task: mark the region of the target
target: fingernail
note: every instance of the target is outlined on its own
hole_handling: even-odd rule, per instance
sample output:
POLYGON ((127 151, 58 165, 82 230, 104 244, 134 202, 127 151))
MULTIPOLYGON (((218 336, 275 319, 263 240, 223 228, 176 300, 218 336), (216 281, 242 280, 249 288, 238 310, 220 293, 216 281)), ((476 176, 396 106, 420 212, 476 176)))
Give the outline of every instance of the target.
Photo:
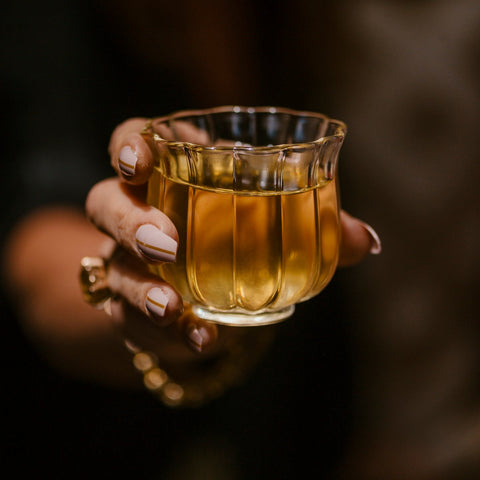
POLYGON ((145 303, 147 309, 152 315, 157 316, 163 317, 169 300, 167 295, 158 287, 154 287, 148 291, 145 303))
POLYGON ((130 146, 126 146, 121 149, 119 156, 119 167, 121 171, 125 176, 129 177, 135 175, 135 170, 136 164, 138 159, 136 154, 130 146))
POLYGON ((195 325, 191 325, 187 330, 187 334, 189 343, 198 353, 202 352, 205 346, 210 340, 210 336, 206 328, 202 327, 198 327, 195 325))
POLYGON ((360 222, 362 226, 368 233, 370 237, 371 242, 371 246, 369 252, 374 255, 380 254, 382 250, 381 240, 376 232, 370 225, 362 221, 360 222))
POLYGON ((136 240, 138 248, 144 256, 151 260, 158 262, 174 262, 175 260, 178 245, 176 241, 151 224, 147 224, 139 227, 136 233, 136 240))

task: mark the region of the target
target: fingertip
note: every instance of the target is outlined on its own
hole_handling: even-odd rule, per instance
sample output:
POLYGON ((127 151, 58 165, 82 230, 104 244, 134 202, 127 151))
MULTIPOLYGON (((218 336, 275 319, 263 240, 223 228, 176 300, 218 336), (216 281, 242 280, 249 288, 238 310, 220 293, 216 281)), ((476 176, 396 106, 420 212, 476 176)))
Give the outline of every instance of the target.
POLYGON ((110 156, 112 166, 119 176, 128 183, 138 185, 146 182, 151 174, 153 167, 153 157, 149 146, 141 133, 147 121, 147 118, 131 118, 117 126, 112 134, 108 149, 110 156))
POLYGON ((145 300, 145 310, 149 317, 158 325, 164 327, 174 323, 183 313, 183 303, 179 295, 172 290, 166 288, 152 287, 147 293, 145 300))
POLYGON ((124 141, 123 141, 116 158, 112 159, 113 165, 124 180, 131 184, 138 185, 147 182, 153 170, 153 157, 150 148, 139 133, 130 134, 124 141))
POLYGON ((216 343, 218 336, 218 331, 216 325, 210 322, 204 321, 195 315, 190 307, 188 307, 180 318, 178 323, 187 344, 193 352, 202 353, 208 350, 216 343))
MULTIPOLYGON (((176 258, 178 243, 173 237, 152 224, 143 224, 136 230, 135 237, 136 245, 138 250, 148 261, 156 263, 163 262, 174 262, 176 258)), ((165 222, 164 221, 166 230, 170 223, 165 222)), ((176 235, 176 230, 168 233, 176 235)))
POLYGON ((377 255, 381 253, 382 249, 382 246, 380 238, 377 233, 373 228, 373 227, 366 223, 362 221, 359 221, 360 225, 365 229, 370 238, 370 246, 369 253, 373 255, 377 255))
POLYGON ((342 242, 340 248, 339 266, 347 266, 354 265, 360 262, 369 254, 378 255, 382 249, 381 241, 375 230, 368 224, 342 211, 341 215, 342 229, 342 242))
POLYGON ((131 145, 124 145, 121 149, 117 160, 119 169, 124 178, 129 179, 135 175, 136 167, 138 161, 138 157, 137 152, 133 149, 131 145))

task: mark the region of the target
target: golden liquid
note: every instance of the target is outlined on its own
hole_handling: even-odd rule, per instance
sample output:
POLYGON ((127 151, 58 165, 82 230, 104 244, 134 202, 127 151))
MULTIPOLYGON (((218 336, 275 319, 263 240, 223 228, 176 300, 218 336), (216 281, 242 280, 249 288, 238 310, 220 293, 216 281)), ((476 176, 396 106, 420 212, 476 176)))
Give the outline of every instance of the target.
POLYGON ((260 194, 205 189, 173 181, 155 170, 149 182, 148 203, 162 210, 175 223, 180 239, 176 262, 153 267, 153 271, 177 289, 186 301, 218 310, 257 313, 267 310, 276 310, 306 300, 319 293, 331 279, 337 264, 339 239, 338 207, 335 180, 329 181, 320 186, 297 192, 260 194))

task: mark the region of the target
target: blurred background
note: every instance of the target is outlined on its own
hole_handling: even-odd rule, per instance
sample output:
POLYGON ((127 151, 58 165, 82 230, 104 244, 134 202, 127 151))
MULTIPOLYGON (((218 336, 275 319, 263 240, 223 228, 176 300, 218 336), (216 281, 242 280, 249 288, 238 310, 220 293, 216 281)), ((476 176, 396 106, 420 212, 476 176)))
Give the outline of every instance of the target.
POLYGON ((480 3, 476 0, 261 1, 93 1, 28 0, 3 6, 0 21, 0 79, 2 157, 2 243, 15 220, 40 204, 58 202, 81 206, 93 183, 112 174, 107 153, 108 138, 116 125, 131 116, 155 116, 175 110, 229 104, 282 106, 323 112, 346 122, 349 130, 340 158, 340 180, 343 208, 374 226, 383 241, 383 253, 353 268, 339 270, 329 286, 319 297, 299 306, 295 317, 280 325, 273 346, 247 383, 200 411, 168 411, 145 394, 118 391, 64 377, 50 367, 23 334, 7 298, 2 295, 2 392, 7 406, 2 412, 5 463, 24 473, 99 477, 106 473, 165 479, 297 479, 301 470, 317 478, 376 479, 476 479, 480 477, 480 324, 476 302, 480 264, 480 140, 480 3))

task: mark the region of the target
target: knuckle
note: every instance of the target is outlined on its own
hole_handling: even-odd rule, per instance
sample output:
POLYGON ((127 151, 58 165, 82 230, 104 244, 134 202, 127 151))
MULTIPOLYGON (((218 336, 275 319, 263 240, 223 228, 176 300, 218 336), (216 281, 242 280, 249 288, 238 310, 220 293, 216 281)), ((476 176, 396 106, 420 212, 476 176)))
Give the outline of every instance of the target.
POLYGON ((85 202, 85 206, 86 216, 92 221, 96 221, 104 206, 104 202, 102 201, 103 197, 104 199, 106 188, 107 190, 113 179, 109 178, 101 181, 95 184, 89 191, 86 198, 85 202))
POLYGON ((95 219, 96 207, 101 188, 103 181, 94 185, 90 190, 87 195, 85 203, 85 209, 87 218, 92 221, 95 219))
POLYGON ((119 242, 125 247, 136 251, 135 246, 135 237, 136 223, 138 223, 138 220, 133 209, 124 207, 118 209, 116 213, 116 237, 119 242))

